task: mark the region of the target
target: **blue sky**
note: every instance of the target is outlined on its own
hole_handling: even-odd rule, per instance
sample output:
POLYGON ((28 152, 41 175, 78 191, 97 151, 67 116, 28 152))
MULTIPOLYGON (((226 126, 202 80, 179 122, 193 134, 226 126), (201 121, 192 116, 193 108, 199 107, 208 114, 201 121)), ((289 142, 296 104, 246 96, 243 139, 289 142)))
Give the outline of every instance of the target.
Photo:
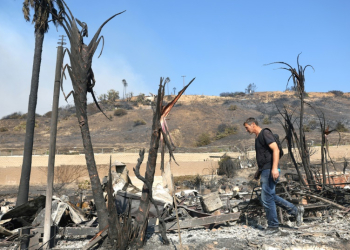
MULTIPOLYGON (((76 18, 87 23, 89 28, 89 37, 83 41, 87 44, 100 25, 113 14, 126 10, 124 14, 117 16, 104 27, 101 34, 105 37, 105 46, 102 56, 93 60, 96 83, 95 91, 99 94, 105 93, 110 89, 123 90, 121 80, 126 79, 129 85, 126 91, 134 94, 156 92, 161 76, 170 77, 169 91, 175 87, 177 93, 183 85, 183 74, 186 82, 195 77, 197 78, 186 92, 188 94, 218 95, 223 92, 243 91, 249 83, 255 83, 258 91, 284 91, 289 74, 286 70, 276 70, 278 65, 262 66, 275 61, 284 61, 296 68, 296 57, 301 52, 300 65, 312 64, 316 71, 306 70, 306 91, 326 92, 332 90, 350 91, 350 0, 329 1, 311 0, 279 1, 275 0, 255 1, 222 0, 218 1, 200 0, 173 1, 147 0, 119 1, 65 0, 76 18)), ((2 89, 0 93, 0 117, 16 111, 27 112, 34 48, 34 29, 32 23, 24 21, 21 9, 23 0, 0 0, 0 80, 2 89)), ((63 29, 51 25, 49 32, 45 35, 42 64, 39 87, 37 113, 42 114, 51 109, 56 58, 56 49, 58 37, 64 33, 63 29)), ((72 89, 70 81, 66 80, 64 86, 66 94, 72 89)), ((60 105, 66 105, 61 94, 60 105)), ((72 97, 68 103, 73 104, 72 97)))

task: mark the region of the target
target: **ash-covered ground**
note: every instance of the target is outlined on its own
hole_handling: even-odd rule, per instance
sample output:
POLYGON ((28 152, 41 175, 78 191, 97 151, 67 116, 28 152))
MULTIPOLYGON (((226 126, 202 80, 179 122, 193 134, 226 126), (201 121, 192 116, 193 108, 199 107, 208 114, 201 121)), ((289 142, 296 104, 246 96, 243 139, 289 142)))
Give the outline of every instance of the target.
MULTIPOLYGON (((287 222, 280 227, 280 233, 268 236, 264 235, 264 230, 262 226, 257 224, 253 221, 249 221, 248 226, 242 223, 231 222, 213 229, 200 228, 181 230, 181 237, 183 249, 191 250, 204 249, 240 249, 244 250, 249 249, 274 249, 299 250, 303 249, 307 250, 336 249, 346 250, 350 249, 350 216, 342 216, 339 212, 335 212, 331 217, 315 219, 312 221, 305 221, 300 228, 294 227, 293 222, 287 222)), ((181 249, 178 232, 176 231, 166 233, 171 245, 163 245, 160 234, 156 233, 147 235, 146 245, 141 249, 148 250, 166 250, 181 249)), ((72 237, 70 238, 60 239, 55 249, 80 249, 89 242, 89 239, 72 237)), ((103 247, 96 247, 93 249, 108 249, 103 247)))
MULTIPOLYGON (((260 225, 250 226, 239 224, 228 225, 222 226, 217 229, 197 229, 181 230, 181 237, 184 249, 350 249, 350 229, 349 218, 335 218, 329 223, 321 219, 311 222, 305 223, 299 229, 287 226, 279 228, 281 232, 276 235, 268 236, 264 235, 264 230, 260 225)), ((148 250, 157 249, 180 249, 179 236, 175 231, 167 234, 172 245, 167 246, 161 245, 159 235, 154 234, 150 236, 144 248, 148 250)))

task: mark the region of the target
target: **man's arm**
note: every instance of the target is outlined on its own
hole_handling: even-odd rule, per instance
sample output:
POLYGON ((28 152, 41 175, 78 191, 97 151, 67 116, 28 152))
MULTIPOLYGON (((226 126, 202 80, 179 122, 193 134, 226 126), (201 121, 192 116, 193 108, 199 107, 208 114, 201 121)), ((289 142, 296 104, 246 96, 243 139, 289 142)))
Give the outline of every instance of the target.
POLYGON ((280 153, 278 146, 276 142, 273 142, 269 144, 269 146, 272 151, 273 162, 272 163, 272 168, 271 172, 273 180, 275 180, 276 181, 279 176, 278 166, 280 153))

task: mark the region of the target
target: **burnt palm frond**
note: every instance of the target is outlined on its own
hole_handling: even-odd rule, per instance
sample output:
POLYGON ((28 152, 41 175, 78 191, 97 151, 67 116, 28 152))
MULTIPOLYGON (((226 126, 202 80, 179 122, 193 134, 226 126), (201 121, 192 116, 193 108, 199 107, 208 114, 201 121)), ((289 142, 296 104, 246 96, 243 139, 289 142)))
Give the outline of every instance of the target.
MULTIPOLYGON (((166 119, 169 114, 171 110, 182 95, 188 87, 195 79, 194 77, 178 94, 172 101, 165 106, 160 108, 161 112, 160 121, 162 132, 162 139, 164 139, 165 144, 167 147, 169 151, 170 156, 174 159, 175 163, 176 163, 175 159, 172 153, 175 147, 172 141, 168 128, 167 124, 166 119)), ((164 82, 162 89, 162 97, 164 96, 164 92, 165 86, 170 80, 168 77, 164 82)), ((162 105, 162 102, 159 104, 162 105)))
POLYGON ((30 20, 30 4, 29 0, 25 0, 23 3, 22 11, 24 16, 25 20, 29 22, 30 20))
POLYGON ((304 94, 305 90, 305 70, 309 67, 310 67, 315 71, 312 65, 307 65, 304 67, 302 67, 299 63, 299 57, 301 53, 299 53, 297 57, 297 69, 292 67, 290 64, 283 62, 275 62, 267 64, 264 64, 264 66, 275 64, 282 64, 288 66, 287 68, 283 67, 282 67, 278 69, 283 69, 289 71, 291 74, 287 81, 287 86, 285 87, 289 87, 288 86, 290 79, 293 79, 293 83, 297 90, 298 90, 299 94, 300 95, 304 94))
POLYGON ((98 43, 96 42, 99 37, 101 31, 105 24, 106 24, 112 19, 116 16, 121 14, 125 12, 126 10, 123 11, 118 13, 112 16, 103 23, 99 28, 92 39, 91 40, 88 46, 88 50, 91 51, 95 51, 98 45, 98 43))
POLYGON ((42 33, 46 33, 49 28, 49 24, 50 20, 49 19, 50 15, 52 15, 52 21, 56 27, 61 24, 61 19, 55 18, 59 16, 57 13, 59 12, 61 13, 65 10, 61 0, 24 0, 22 10, 24 17, 25 21, 32 21, 35 28, 35 32, 39 31, 42 33), (30 15, 30 8, 34 9, 34 13, 32 19, 30 15))

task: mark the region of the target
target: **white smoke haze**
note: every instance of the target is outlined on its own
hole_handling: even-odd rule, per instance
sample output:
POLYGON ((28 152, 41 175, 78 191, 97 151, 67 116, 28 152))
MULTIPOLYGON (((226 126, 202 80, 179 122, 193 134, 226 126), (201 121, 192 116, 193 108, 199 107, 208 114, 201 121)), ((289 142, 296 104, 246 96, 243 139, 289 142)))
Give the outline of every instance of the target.
MULTIPOLYGON (((34 52, 34 46, 35 38, 33 33, 21 33, 11 26, 3 26, 0 30, 0 36, 2 40, 0 44, 0 81, 1 85, 0 98, 0 118, 12 113, 17 112, 27 113, 30 90, 31 76, 34 52)), ((141 76, 135 73, 132 68, 125 59, 118 58, 112 60, 108 58, 103 59, 103 53, 100 58, 94 57, 93 64, 93 69, 95 74, 96 82, 94 90, 98 95, 105 93, 110 89, 114 89, 120 92, 120 97, 122 97, 123 90, 122 79, 126 79, 128 83, 127 92, 133 92, 134 96, 140 93, 147 93, 147 88, 141 76)), ((46 36, 44 40, 41 66, 39 84, 38 96, 36 113, 43 114, 51 110, 52 106, 53 90, 57 52, 58 32, 57 35, 57 40, 50 36, 46 36)), ((66 70, 67 79, 63 83, 64 89, 66 96, 72 89, 72 85, 67 71, 66 70)), ((60 98, 60 106, 66 106, 66 102, 61 93, 60 98)), ((71 96, 68 100, 68 104, 75 104, 71 96)), ((66 53, 64 64, 69 63, 69 59, 66 53)), ((92 102, 91 94, 88 94, 88 102, 92 102)), ((69 46, 69 42, 66 46, 69 46)))

